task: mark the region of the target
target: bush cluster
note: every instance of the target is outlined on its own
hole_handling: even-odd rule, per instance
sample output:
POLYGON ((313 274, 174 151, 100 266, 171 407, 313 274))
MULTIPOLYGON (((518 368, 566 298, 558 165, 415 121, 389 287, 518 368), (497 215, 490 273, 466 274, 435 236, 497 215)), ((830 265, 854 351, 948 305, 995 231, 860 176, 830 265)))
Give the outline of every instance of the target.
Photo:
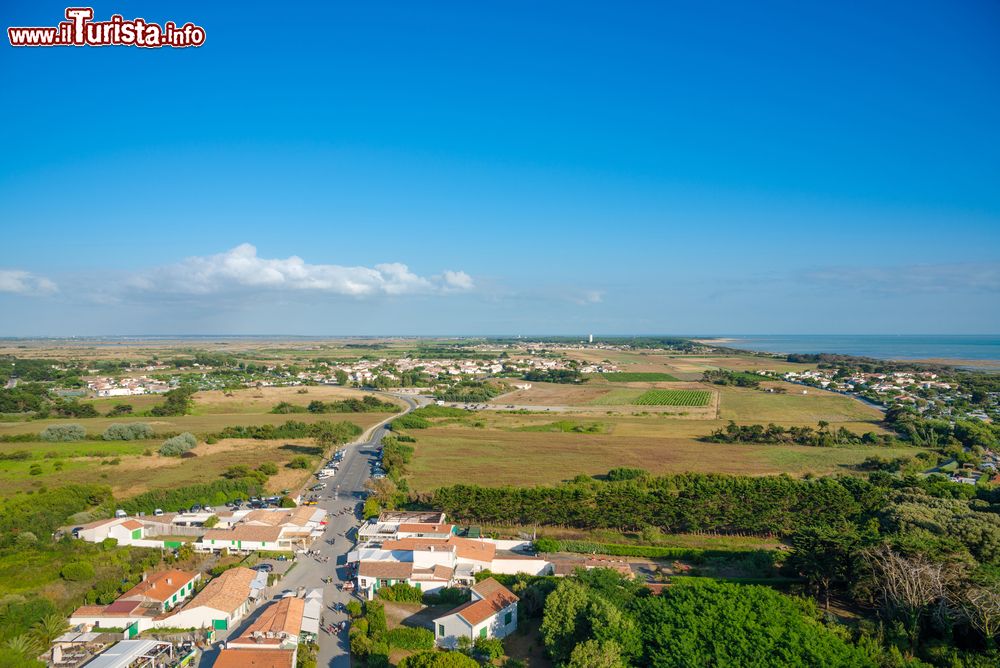
POLYGON ((159 454, 167 456, 175 456, 180 455, 194 448, 197 444, 197 439, 190 433, 186 432, 165 440, 159 450, 159 454))
POLYGON ((51 442, 67 442, 84 440, 87 436, 85 428, 78 424, 68 424, 64 425, 51 425, 44 428, 39 434, 39 438, 44 441, 51 442))
POLYGON ((149 424, 142 422, 135 422, 133 423, 114 423, 108 426, 102 435, 103 440, 118 440, 123 441, 140 440, 153 438, 154 434, 154 430, 149 424))

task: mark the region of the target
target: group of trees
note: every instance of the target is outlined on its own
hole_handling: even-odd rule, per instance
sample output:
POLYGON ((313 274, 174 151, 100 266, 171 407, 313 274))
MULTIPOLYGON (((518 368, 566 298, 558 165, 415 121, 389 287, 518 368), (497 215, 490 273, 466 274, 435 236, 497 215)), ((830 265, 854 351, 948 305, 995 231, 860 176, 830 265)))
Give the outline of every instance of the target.
POLYGON ((243 477, 235 479, 220 479, 210 483, 150 491, 130 498, 118 501, 118 507, 131 514, 142 512, 148 513, 157 507, 167 511, 186 509, 196 504, 215 506, 220 506, 239 498, 244 499, 262 494, 264 490, 262 484, 252 478, 243 477))
POLYGON ((171 390, 165 393, 163 402, 155 406, 150 410, 150 414, 157 417, 180 416, 187 414, 193 404, 193 396, 197 390, 193 387, 189 386, 183 386, 171 390))
POLYGON ((483 381, 466 380, 436 391, 434 397, 444 401, 469 403, 486 402, 505 391, 499 384, 483 381))
POLYGON ((756 373, 734 371, 723 369, 716 370, 709 370, 704 372, 702 380, 708 382, 719 385, 730 385, 739 387, 758 388, 762 380, 767 379, 756 373))
POLYGON ((925 418, 909 407, 896 405, 890 407, 886 412, 885 423, 915 445, 930 447, 946 447, 950 445, 956 445, 967 448, 992 448, 1000 446, 1000 426, 976 420, 950 420, 925 418))
POLYGON ((524 380, 535 382, 539 382, 560 383, 564 384, 586 382, 586 380, 577 369, 534 369, 527 372, 523 375, 524 380))
POLYGON ((390 666, 388 656, 392 648, 411 650, 428 650, 434 648, 434 634, 428 629, 403 627, 389 631, 383 605, 379 600, 365 601, 360 607, 356 605, 349 607, 349 613, 353 618, 349 636, 351 653, 356 657, 364 660, 366 665, 372 668, 390 666))
POLYGON ((758 586, 742 586, 705 581, 677 584, 655 597, 638 582, 609 569, 595 569, 561 580, 545 601, 541 631, 545 646, 557 664, 570 668, 621 668, 632 665, 679 667, 716 665, 749 666, 788 665, 857 666, 873 664, 864 653, 820 621, 814 604, 758 586))
POLYGON ((897 442, 891 435, 868 432, 859 435, 843 427, 832 429, 827 421, 820 421, 816 429, 806 426, 798 426, 784 427, 770 423, 766 426, 760 424, 738 425, 732 420, 727 425, 714 431, 703 439, 710 442, 726 443, 787 444, 827 447, 847 445, 859 445, 888 446, 897 442))
POLYGON ((362 430, 359 426, 351 422, 345 421, 336 422, 322 421, 310 424, 303 422, 289 420, 281 425, 242 425, 228 426, 211 436, 219 439, 228 438, 243 438, 263 440, 269 440, 291 438, 314 438, 324 447, 345 443, 361 434, 362 430))
POLYGON ((305 407, 284 401, 272 408, 271 413, 279 414, 302 413, 308 412, 316 414, 327 413, 393 412, 398 410, 398 406, 392 402, 384 401, 373 395, 367 395, 360 399, 350 398, 341 401, 325 402, 318 400, 313 400, 305 407))

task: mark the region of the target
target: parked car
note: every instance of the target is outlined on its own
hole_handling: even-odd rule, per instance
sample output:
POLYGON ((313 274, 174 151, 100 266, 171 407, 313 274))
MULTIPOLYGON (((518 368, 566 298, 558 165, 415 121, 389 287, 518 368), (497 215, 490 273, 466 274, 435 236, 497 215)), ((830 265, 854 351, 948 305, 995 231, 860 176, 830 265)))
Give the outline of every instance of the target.
POLYGON ((156 508, 153 512, 154 517, 155 516, 162 516, 164 513, 162 509, 160 508, 156 508))
POLYGON ((268 563, 262 563, 251 567, 252 570, 270 573, 273 571, 273 565, 268 563))
POLYGON ((128 514, 122 509, 117 509, 115 512, 115 517, 118 518, 123 518, 128 516, 128 514))

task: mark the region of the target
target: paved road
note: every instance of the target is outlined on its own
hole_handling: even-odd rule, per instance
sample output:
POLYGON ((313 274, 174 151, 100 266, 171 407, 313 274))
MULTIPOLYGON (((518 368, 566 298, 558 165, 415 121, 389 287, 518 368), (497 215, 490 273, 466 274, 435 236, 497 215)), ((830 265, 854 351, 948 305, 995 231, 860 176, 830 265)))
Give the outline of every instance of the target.
MULTIPOLYGON (((346 614, 333 612, 331 606, 336 602, 347 603, 351 598, 350 594, 340 591, 337 586, 346 576, 346 555, 354 547, 354 541, 345 535, 358 525, 366 482, 370 476, 370 458, 387 432, 383 423, 368 431, 367 440, 346 446, 344 458, 338 474, 323 481, 328 486, 321 491, 318 505, 328 511, 328 522, 324 537, 315 541, 310 549, 321 552, 319 557, 298 555, 294 568, 269 592, 272 598, 278 598, 284 590, 324 588, 324 621, 329 624, 346 619, 346 614), (334 582, 327 584, 322 582, 324 577, 334 577, 334 582)), ((318 667, 350 668, 348 632, 332 635, 320 630, 318 667)), ((235 637, 255 618, 257 614, 252 614, 228 635, 235 637)), ((419 406, 413 397, 392 395, 408 403, 407 413, 419 406)), ((206 653, 206 662, 214 653, 206 653)), ((201 665, 212 665, 203 661, 201 665)))

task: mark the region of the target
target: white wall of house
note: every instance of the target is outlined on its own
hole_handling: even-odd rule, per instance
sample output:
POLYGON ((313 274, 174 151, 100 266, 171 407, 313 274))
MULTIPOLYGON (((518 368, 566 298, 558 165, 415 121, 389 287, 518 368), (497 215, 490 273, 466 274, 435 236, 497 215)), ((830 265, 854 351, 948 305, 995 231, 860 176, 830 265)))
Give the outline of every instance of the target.
POLYGON ((250 601, 246 600, 237 610, 230 613, 205 606, 187 607, 173 614, 154 622, 154 627, 173 628, 212 628, 214 620, 226 620, 229 630, 246 614, 250 607, 250 601))
POLYGON ((108 537, 115 538, 122 545, 130 544, 135 540, 141 540, 143 536, 143 529, 129 529, 119 524, 110 528, 108 532, 108 537), (136 534, 135 532, 138 532, 138 538, 135 538, 136 534))
POLYGON ((273 551, 292 551, 292 548, 286 545, 281 545, 277 541, 223 540, 215 539, 217 540, 202 540, 200 544, 203 548, 212 551, 219 551, 223 549, 227 549, 231 551, 254 551, 258 550, 273 551))
POLYGON ((490 570, 495 573, 502 574, 514 574, 523 573, 531 575, 545 575, 550 573, 551 569, 551 564, 547 561, 543 559, 536 559, 527 558, 523 559, 494 559, 490 566, 490 570))
POLYGON ((435 625, 434 630, 436 643, 440 646, 450 648, 456 647, 458 637, 463 636, 472 638, 472 629, 468 623, 457 614, 454 614, 441 617, 434 620, 435 625))
POLYGON ((474 642, 477 637, 496 638, 503 638, 514 632, 517 627, 517 603, 514 602, 493 616, 477 624, 472 626, 458 614, 447 615, 434 620, 434 630, 436 643, 443 647, 453 648, 457 646, 458 637, 463 636, 468 637, 474 642))
MULTIPOLYGON (((449 551, 435 551, 419 550, 417 551, 402 553, 408 555, 412 555, 412 560, 416 568, 430 568, 436 565, 441 565, 449 567, 454 567, 456 560, 454 554, 449 551)), ((409 559, 402 559, 399 561, 406 561, 409 559)))
POLYGON ((74 626, 81 624, 92 626, 97 626, 103 628, 126 628, 138 621, 138 631, 141 632, 153 628, 154 620, 152 617, 133 617, 88 615, 79 616, 72 614, 69 618, 69 623, 74 626))

